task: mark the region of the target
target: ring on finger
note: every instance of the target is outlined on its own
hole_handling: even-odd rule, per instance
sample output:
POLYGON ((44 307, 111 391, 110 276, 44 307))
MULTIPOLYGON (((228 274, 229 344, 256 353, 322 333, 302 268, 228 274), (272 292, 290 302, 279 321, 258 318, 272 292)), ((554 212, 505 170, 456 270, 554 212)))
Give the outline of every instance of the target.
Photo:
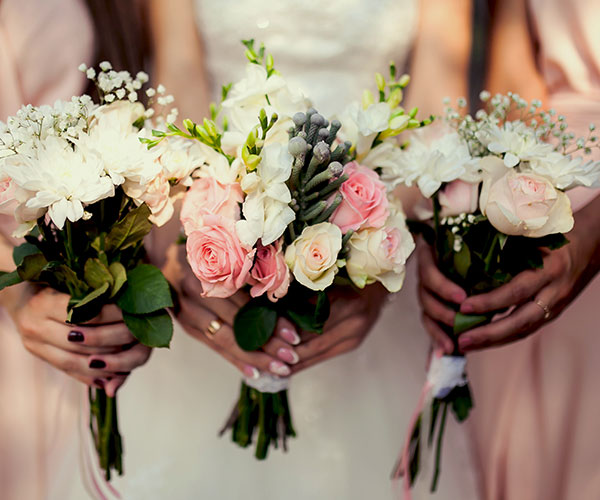
POLYGON ((544 311, 544 319, 549 319, 551 315, 551 311, 548 305, 541 300, 537 299, 533 302, 544 311))
POLYGON ((222 322, 215 318, 215 319, 211 320, 205 331, 205 333, 207 337, 212 339, 221 328, 222 328, 223 324, 222 322))

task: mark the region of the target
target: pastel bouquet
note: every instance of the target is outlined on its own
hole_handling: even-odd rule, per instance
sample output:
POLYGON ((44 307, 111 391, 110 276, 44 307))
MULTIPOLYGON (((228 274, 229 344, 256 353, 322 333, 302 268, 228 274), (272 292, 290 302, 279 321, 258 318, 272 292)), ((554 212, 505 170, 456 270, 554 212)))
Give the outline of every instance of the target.
MULTIPOLYGON (((135 78, 125 71, 114 71, 108 62, 103 62, 98 72, 93 68, 79 67, 97 85, 99 104, 86 95, 74 97, 68 102, 57 101, 53 106, 25 106, 5 123, 0 123, 0 210, 15 217, 15 236, 25 240, 14 249, 15 271, 0 274, 0 289, 25 281, 42 286, 48 286, 69 295, 68 322, 75 324, 85 323, 98 315, 105 304, 116 304, 121 310, 125 324, 139 342, 149 347, 164 347, 169 345, 174 330, 167 308, 173 305, 170 286, 158 268, 146 262, 143 240, 154 224, 161 225, 173 215, 172 188, 178 181, 160 160, 159 151, 149 151, 141 141, 149 132, 145 129, 155 109, 145 107, 137 98, 148 78, 145 73, 138 73, 135 78)), ((90 387, 90 427, 101 467, 108 481, 112 470, 123 473, 122 453, 123 447, 118 427, 116 398, 108 397, 103 389, 90 387)), ((173 100, 160 88, 145 91, 165 106, 173 100)))
MULTIPOLYGON (((406 261, 414 247, 401 207, 380 179, 380 165, 392 161, 401 149, 394 136, 407 129, 426 125, 415 118, 416 109, 408 114, 399 106, 408 77, 397 78, 392 66, 389 83, 378 74, 379 101, 366 91, 363 102, 350 104, 341 121, 330 121, 317 112, 302 93, 286 82, 273 66, 273 59, 251 41, 244 42, 248 61, 245 78, 223 89, 223 101, 212 109, 212 117, 199 124, 184 120, 185 131, 170 124, 168 133, 156 132, 156 145, 166 136, 198 140, 206 150, 205 164, 194 173, 195 179, 183 202, 181 218, 187 239, 187 258, 193 272, 201 283, 205 297, 226 297, 247 288, 252 299, 240 309, 234 320, 235 341, 246 351, 258 350, 273 336, 278 317, 288 317, 301 331, 321 333, 331 311, 327 291, 336 286, 364 287, 377 281, 393 293, 402 287, 406 261), (217 114, 223 114, 223 127, 216 125, 217 114)), ((256 458, 265 459, 271 446, 286 448, 286 438, 295 435, 287 393, 289 378, 257 372, 243 381, 240 396, 223 432, 231 428, 234 443, 246 448, 256 439, 256 458)))
MULTIPOLYGON (((484 91, 480 96, 487 105, 473 117, 463 112, 466 102, 460 99, 458 109, 447 108, 445 124, 428 136, 417 131, 396 166, 383 171, 383 178, 418 186, 423 196, 431 201, 428 206, 421 206, 419 212, 425 222, 412 225, 433 248, 439 268, 470 295, 487 292, 508 282, 521 271, 543 267, 543 254, 569 242, 564 235, 575 225, 570 202, 565 191, 578 186, 598 186, 600 178, 600 163, 586 160, 574 153, 587 153, 598 143, 591 124, 589 137, 576 138, 569 130, 565 118, 551 111, 542 111, 540 101, 527 102, 515 94, 491 96, 484 91)), ((421 406, 423 413, 412 424, 398 471, 403 468, 410 483, 417 477, 424 450, 435 445, 435 465, 431 490, 436 489, 440 468, 440 457, 447 412, 451 410, 460 422, 466 419, 473 405, 465 370, 465 358, 458 351, 457 339, 462 332, 491 321, 495 313, 484 315, 466 315, 458 312, 452 329, 447 332, 457 347, 451 356, 435 354, 432 358, 421 406)))

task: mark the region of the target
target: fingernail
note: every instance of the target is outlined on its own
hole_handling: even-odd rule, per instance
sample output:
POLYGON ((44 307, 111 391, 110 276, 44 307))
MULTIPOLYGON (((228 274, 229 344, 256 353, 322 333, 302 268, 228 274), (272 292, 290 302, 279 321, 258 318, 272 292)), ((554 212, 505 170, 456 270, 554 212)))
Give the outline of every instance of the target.
POLYGON ((278 361, 272 361, 269 365, 269 369, 273 374, 281 376, 288 376, 292 373, 291 372, 290 368, 286 365, 285 364, 278 361))
POLYGON ((242 371, 247 378, 254 379, 258 379, 260 375, 260 373, 258 369, 252 366, 248 365, 245 365, 242 371))
POLYGON ((465 336, 461 336, 458 340, 459 347, 462 349, 466 348, 472 345, 474 340, 470 337, 465 336))
POLYGON ((129 372, 115 372, 115 375, 122 376, 127 376, 131 374, 130 370, 129 372))
POLYGON ((94 359, 90 361, 89 366, 90 368, 97 369, 101 369, 106 367, 106 363, 102 360, 98 359, 94 359))
POLYGON ((301 339, 300 338, 296 332, 292 329, 288 328, 283 328, 281 331, 281 335, 283 339, 284 339, 288 342, 293 345, 297 345, 299 344, 301 339))
POLYGON ((101 379, 94 379, 93 384, 102 389, 104 389, 104 381, 101 379))
POLYGON ((84 336, 82 332, 78 331, 70 331, 68 334, 68 341, 71 342, 83 342, 84 340, 84 336))
POLYGON ((297 353, 291 349, 285 348, 281 347, 283 348, 279 348, 277 352, 277 356, 282 360, 288 363, 295 364, 299 361, 299 357, 297 353))
POLYGON ((456 303, 462 303, 467 297, 464 291, 459 291, 461 292, 456 292, 452 295, 453 299, 456 303))
POLYGON ((472 305, 468 303, 464 303, 466 304, 462 304, 460 310, 463 313, 468 314, 473 312, 474 310, 474 309, 472 305))

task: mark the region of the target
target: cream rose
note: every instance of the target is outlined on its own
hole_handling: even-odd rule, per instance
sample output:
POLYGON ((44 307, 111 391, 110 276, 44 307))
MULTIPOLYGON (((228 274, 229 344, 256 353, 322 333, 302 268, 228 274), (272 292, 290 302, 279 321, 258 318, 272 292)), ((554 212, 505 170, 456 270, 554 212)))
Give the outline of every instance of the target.
POLYGON ((395 212, 388 219, 384 227, 379 229, 366 229, 352 235, 349 241, 349 252, 346 264, 348 274, 353 283, 360 288, 379 280, 389 292, 398 292, 402 287, 405 275, 405 263, 415 247, 414 241, 406 226, 404 217, 401 212, 395 212))
POLYGON ((541 237, 556 233, 565 233, 571 230, 574 224, 573 216, 569 199, 565 193, 556 189, 547 178, 532 172, 518 172, 513 169, 507 170, 500 158, 488 157, 481 162, 486 173, 483 184, 480 199, 480 209, 494 227, 504 234, 531 237, 541 237))
POLYGON ((286 262, 298 282, 312 290, 324 290, 332 284, 338 269, 337 264, 338 257, 342 244, 342 232, 336 225, 326 222, 306 227, 301 234, 286 250, 285 256, 286 262))
POLYGON ((438 199, 441 207, 440 216, 445 217, 453 217, 465 213, 470 214, 476 211, 478 206, 478 199, 479 183, 472 184, 461 180, 455 180, 446 185, 443 190, 439 192, 438 199))

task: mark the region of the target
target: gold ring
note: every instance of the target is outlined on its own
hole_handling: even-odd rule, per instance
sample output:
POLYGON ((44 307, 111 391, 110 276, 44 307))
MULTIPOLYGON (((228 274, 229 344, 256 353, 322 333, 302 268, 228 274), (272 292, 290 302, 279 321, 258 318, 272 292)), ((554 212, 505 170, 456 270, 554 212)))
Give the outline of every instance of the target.
POLYGON ((222 328, 222 324, 219 320, 215 319, 209 323, 209 324, 206 330, 206 334, 208 338, 214 337, 215 334, 222 328))
POLYGON ((551 315, 551 312, 549 307, 542 301, 538 299, 536 299, 535 302, 535 304, 541 308, 544 312, 544 319, 548 319, 551 315))

